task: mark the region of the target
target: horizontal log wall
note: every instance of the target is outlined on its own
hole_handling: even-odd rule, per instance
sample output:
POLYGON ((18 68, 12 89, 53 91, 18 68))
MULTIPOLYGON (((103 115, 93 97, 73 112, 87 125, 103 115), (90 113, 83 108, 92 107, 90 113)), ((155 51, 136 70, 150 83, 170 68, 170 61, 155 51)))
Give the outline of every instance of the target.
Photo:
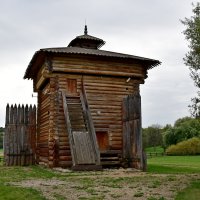
MULTIPOLYGON (((95 130, 100 131, 104 130, 108 131, 109 135, 109 144, 111 150, 122 150, 122 102, 123 98, 132 93, 139 90, 139 82, 135 80, 130 80, 128 83, 126 78, 116 78, 93 76, 89 76, 57 74, 59 90, 67 90, 67 79, 73 79, 77 80, 77 91, 81 91, 82 83, 83 79, 88 101, 90 108, 95 128, 95 130)), ((59 93, 59 104, 57 119, 57 130, 59 137, 59 166, 69 166, 71 163, 71 159, 70 148, 67 133, 67 128, 65 122, 63 107, 63 101, 62 103, 61 93, 59 93)))
POLYGON ((109 137, 109 142, 110 150, 122 150, 122 102, 123 98, 139 89, 137 81, 131 80, 128 83, 126 78, 97 77, 91 76, 84 76, 83 81, 84 79, 84 84, 87 95, 88 101, 90 108, 95 128, 98 131, 107 130, 109 137))
POLYGON ((18 165, 31 165, 35 163, 35 155, 36 133, 36 107, 34 106, 15 105, 15 106, 11 105, 11 106, 7 105, 6 110, 6 122, 5 126, 4 149, 5 163, 7 166, 18 165))
POLYGON ((55 57, 52 62, 52 70, 56 72, 76 73, 88 74, 105 75, 117 76, 136 77, 141 78, 142 81, 146 76, 146 71, 141 65, 134 63, 126 64, 122 62, 124 61, 118 62, 114 61, 110 62, 103 60, 97 60, 89 58, 90 59, 84 58, 79 58, 81 59, 73 58, 55 57))
MULTIPOLYGON (((37 86, 37 90, 42 87, 46 80, 49 79, 49 89, 45 88, 38 96, 38 110, 40 110, 40 114, 38 117, 39 126, 38 131, 40 134, 38 142, 39 146, 38 156, 39 155, 39 160, 44 162, 51 166, 55 166, 68 167, 72 164, 66 124, 65 123, 61 90, 67 90, 67 79, 73 79, 77 80, 77 92, 81 91, 83 81, 85 87, 92 116, 95 128, 98 131, 107 131, 109 134, 109 148, 112 150, 122 150, 122 101, 124 97, 137 91, 139 91, 139 84, 142 84, 146 75, 146 71, 138 64, 126 64, 114 62, 99 61, 88 59, 61 58, 55 57, 52 61, 50 66, 52 70, 47 73, 47 70, 40 70, 36 80, 34 80, 37 86), (50 91, 49 94, 45 93, 44 91, 50 91), (47 114, 46 110, 49 110, 49 114, 47 114), (132 78, 128 80, 130 76, 132 78)), ((44 69, 46 66, 42 65, 44 69)))

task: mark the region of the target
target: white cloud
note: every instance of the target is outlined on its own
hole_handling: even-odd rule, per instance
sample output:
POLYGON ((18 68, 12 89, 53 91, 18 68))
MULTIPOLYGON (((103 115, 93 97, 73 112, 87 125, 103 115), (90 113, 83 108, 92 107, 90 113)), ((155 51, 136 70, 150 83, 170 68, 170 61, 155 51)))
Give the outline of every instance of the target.
POLYGON ((35 51, 41 48, 65 46, 76 36, 82 34, 85 21, 87 19, 89 34, 102 38, 107 42, 103 49, 158 59, 162 61, 162 65, 149 71, 149 76, 144 85, 141 86, 143 118, 143 125, 146 126, 157 123, 161 124, 172 123, 179 117, 189 115, 187 107, 195 93, 195 89, 189 76, 189 72, 182 59, 187 51, 187 44, 182 33, 184 27, 179 20, 192 15, 192 1, 184 0, 164 1, 156 0, 149 1, 147 0, 104 0, 100 1, 88 0, 83 1, 77 0, 41 0, 30 1, 24 0, 0 0, 0 77, 0 92, 1 96, 0 101, 0 126, 4 126, 5 110, 6 103, 36 103, 36 98, 31 98, 32 90, 32 81, 23 80, 23 76, 27 66, 35 51))

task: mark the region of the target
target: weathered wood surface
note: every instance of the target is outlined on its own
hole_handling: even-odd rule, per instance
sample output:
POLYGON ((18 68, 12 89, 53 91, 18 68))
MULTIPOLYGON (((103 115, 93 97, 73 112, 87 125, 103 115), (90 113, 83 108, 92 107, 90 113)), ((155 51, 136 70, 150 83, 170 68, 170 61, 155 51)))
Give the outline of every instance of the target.
POLYGON ((93 149, 95 156, 97 166, 98 165, 100 165, 100 154, 97 139, 94 125, 93 120, 91 114, 90 108, 88 103, 86 89, 85 91, 84 81, 82 77, 82 85, 80 94, 83 110, 86 121, 86 124, 88 128, 89 133, 90 133, 89 135, 93 149))
MULTIPOLYGON (((140 63, 125 63, 122 61, 117 60, 109 61, 92 59, 79 57, 80 58, 70 57, 51 57, 51 66, 48 66, 44 63, 38 72, 34 81, 34 89, 39 93, 38 98, 38 125, 37 158, 38 162, 43 162, 49 166, 55 166, 70 167, 72 164, 73 155, 70 149, 69 135, 67 130, 67 126, 65 122, 65 118, 63 106, 63 100, 61 91, 67 91, 67 93, 77 95, 82 91, 83 81, 92 120, 96 131, 106 132, 108 141, 106 145, 107 150, 118 150, 122 152, 123 146, 123 130, 122 107, 123 98, 135 92, 139 92, 139 84, 143 83, 146 76, 146 71, 140 63)), ((75 115, 75 119, 81 123, 82 119, 75 115)), ((72 120, 72 124, 76 122, 72 120)))
POLYGON ((74 131, 72 134, 73 134, 73 138, 76 151, 76 160, 77 165, 86 164, 96 164, 92 144, 91 142, 87 142, 91 140, 90 139, 88 132, 83 132, 85 131, 79 132, 74 131))
MULTIPOLYGON (((83 97, 75 96, 67 96, 65 92, 62 92, 63 98, 63 104, 68 135, 70 144, 73 164, 73 168, 74 170, 77 166, 81 165, 84 170, 86 164, 87 165, 94 165, 92 169, 96 169, 96 165, 98 165, 98 170, 99 168, 100 162, 100 158, 99 153, 97 149, 97 143, 94 136, 95 135, 95 131, 92 132, 92 124, 91 126, 92 121, 93 120, 89 121, 88 110, 88 106, 85 99, 83 97)), ((81 169, 80 167, 77 168, 81 169)))
POLYGON ((5 163, 7 166, 18 165, 31 165, 35 163, 35 158, 36 132, 36 106, 31 106, 25 105, 27 106, 21 105, 23 106, 17 105, 10 105, 12 106, 7 105, 6 110, 5 136, 4 137, 4 149, 5 163))
POLYGON ((63 72, 83 74, 103 75, 118 76, 133 77, 137 77, 143 79, 146 75, 146 73, 144 69, 140 64, 134 63, 126 63, 112 60, 112 62, 108 62, 101 60, 97 60, 99 61, 89 58, 89 59, 81 57, 79 58, 65 58, 55 57, 52 61, 52 70, 58 72, 63 72), (68 67, 64 67, 67 62, 68 67))
POLYGON ((134 168, 143 170, 145 168, 144 164, 142 148, 142 143, 141 122, 141 98, 138 92, 134 94, 130 95, 123 100, 123 156, 124 160, 128 166, 126 167, 132 167, 134 168))
MULTIPOLYGON (((96 76, 77 75, 53 73, 49 79, 51 81, 45 85, 38 95, 38 140, 37 144, 38 148, 38 162, 43 162, 49 165, 54 166, 71 167, 73 155, 70 149, 69 136, 65 119, 63 105, 63 100, 61 91, 65 91, 70 95, 76 95, 82 92, 83 81, 85 90, 87 95, 88 107, 90 110, 92 120, 94 124, 94 129, 98 131, 108 132, 107 150, 118 150, 122 151, 123 146, 122 131, 123 133, 122 124, 122 100, 128 95, 139 90, 139 86, 140 80, 131 79, 128 83, 127 78, 96 76), (66 150, 66 154, 65 157, 60 157, 60 151, 66 150)), ((75 121, 78 120, 82 121, 79 114, 79 116, 75 116, 75 121)))
POLYGON ((49 83, 39 92, 38 93, 38 104, 37 123, 37 163, 42 163, 46 165, 50 164, 49 163, 48 157, 49 155, 49 145, 50 119, 50 85, 49 83))

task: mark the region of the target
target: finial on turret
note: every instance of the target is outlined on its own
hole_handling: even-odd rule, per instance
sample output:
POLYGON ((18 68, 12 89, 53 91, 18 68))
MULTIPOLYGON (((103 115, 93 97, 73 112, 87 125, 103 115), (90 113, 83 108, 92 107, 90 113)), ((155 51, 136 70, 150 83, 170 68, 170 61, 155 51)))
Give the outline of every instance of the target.
POLYGON ((87 25, 85 25, 84 34, 87 35, 88 33, 87 29, 87 25))

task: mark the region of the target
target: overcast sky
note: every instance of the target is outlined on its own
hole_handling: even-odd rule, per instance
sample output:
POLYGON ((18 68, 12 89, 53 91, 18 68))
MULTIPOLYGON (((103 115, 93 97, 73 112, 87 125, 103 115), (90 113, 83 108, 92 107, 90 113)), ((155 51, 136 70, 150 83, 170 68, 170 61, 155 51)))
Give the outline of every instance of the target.
POLYGON ((155 124, 173 124, 175 120, 181 117, 189 116, 188 106, 191 98, 195 95, 196 90, 189 76, 189 71, 183 62, 183 57, 188 50, 187 43, 182 32, 185 27, 180 23, 180 19, 192 16, 192 8, 191 3, 198 1, 182 0, 98 0, 26 0, 0 0, 0 96, 0 126, 5 126, 5 112, 6 104, 25 103, 32 104, 36 103, 36 97, 32 98, 33 89, 31 80, 23 80, 24 73, 34 53, 41 48, 56 47, 65 47, 76 36, 83 34, 85 19, 87 20, 88 30, 88 34, 101 38, 107 43, 101 49, 141 56, 160 60, 163 64, 149 71, 149 76, 141 87, 143 120, 143 128, 155 124))

